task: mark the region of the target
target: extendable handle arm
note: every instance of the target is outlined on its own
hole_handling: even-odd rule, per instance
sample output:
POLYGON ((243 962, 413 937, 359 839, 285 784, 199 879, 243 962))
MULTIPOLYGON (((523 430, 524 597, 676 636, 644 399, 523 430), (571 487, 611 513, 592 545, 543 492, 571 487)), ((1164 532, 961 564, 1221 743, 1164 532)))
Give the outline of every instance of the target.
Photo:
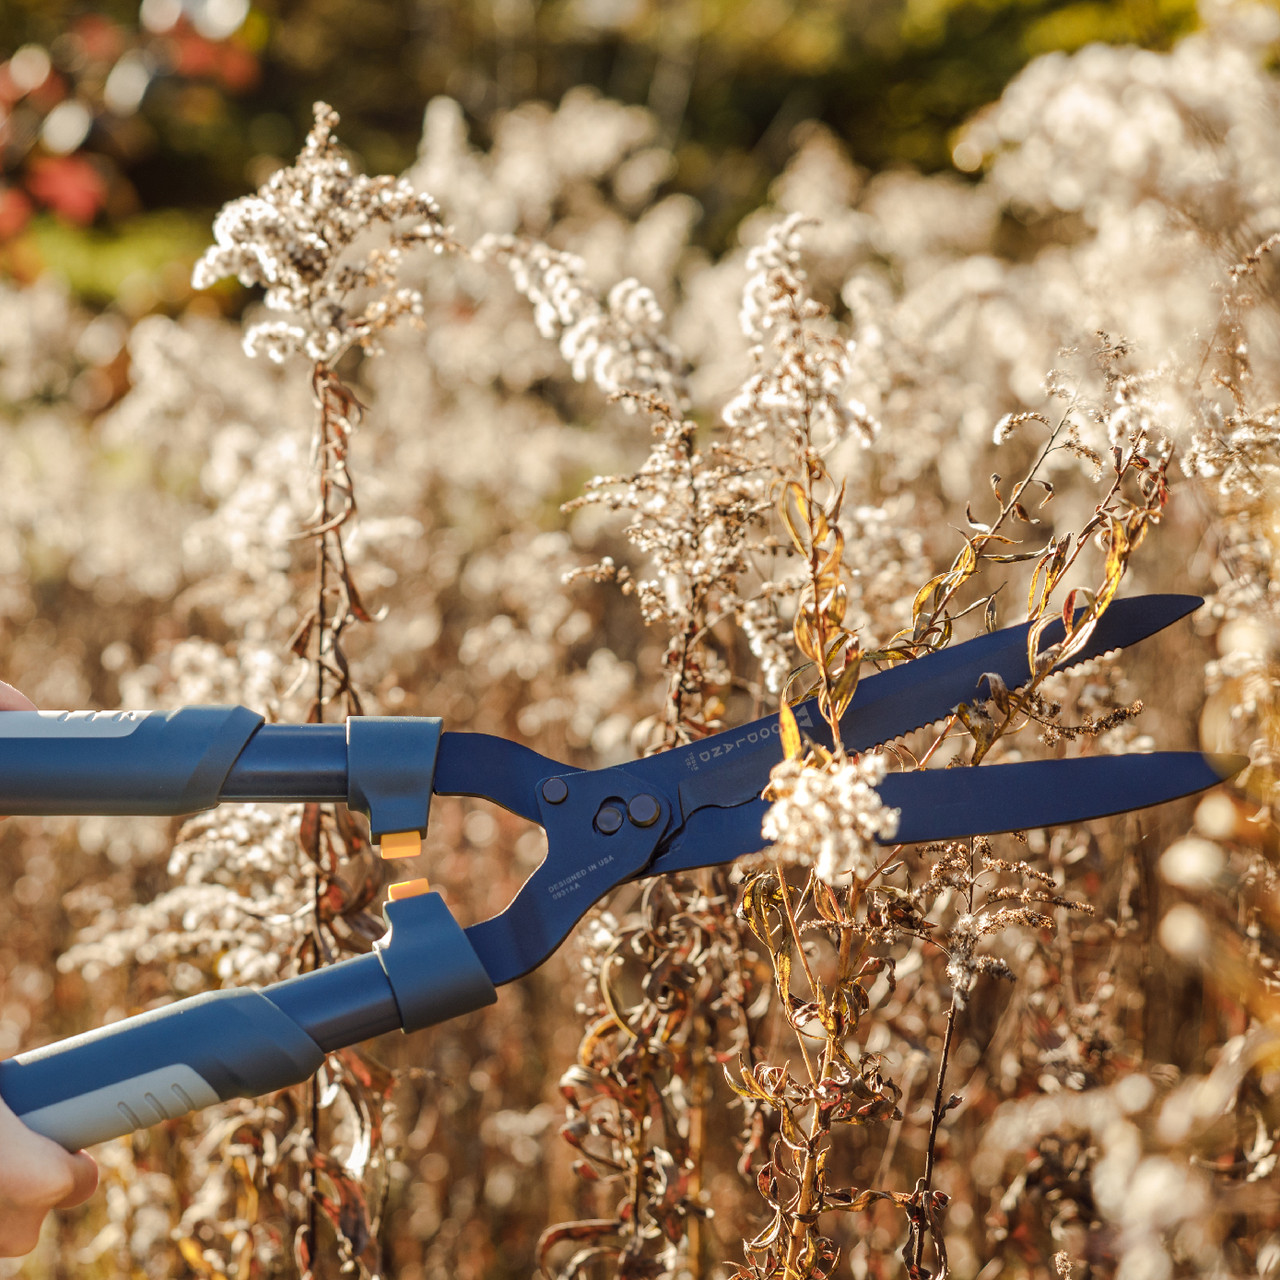
POLYGON ((425 831, 442 724, 437 718, 353 717, 344 725, 267 725, 261 716, 243 707, 189 707, 170 712, 11 712, 0 716, 0 813, 42 815, 186 815, 210 808, 223 801, 342 801, 369 817, 374 840, 394 832, 425 831))
POLYGON ((304 1081, 318 1069, 326 1053, 393 1030, 413 1031, 493 1003, 497 996, 485 968, 438 894, 429 893, 387 904, 386 914, 391 930, 372 953, 263 988, 209 992, 0 1062, 0 1096, 28 1126, 72 1151, 235 1097, 252 1097, 304 1081))

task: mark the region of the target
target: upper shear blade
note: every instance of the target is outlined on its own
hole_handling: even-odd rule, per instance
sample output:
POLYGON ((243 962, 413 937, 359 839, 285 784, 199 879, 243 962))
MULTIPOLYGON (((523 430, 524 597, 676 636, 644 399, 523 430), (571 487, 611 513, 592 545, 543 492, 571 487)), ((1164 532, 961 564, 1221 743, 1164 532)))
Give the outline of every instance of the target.
MULTIPOLYGON (((1030 679, 1027 651, 1028 623, 994 632, 862 678, 841 723, 842 742, 849 751, 863 751, 946 717, 958 704, 989 696, 984 675, 996 674, 1013 690, 1030 679)), ((669 790, 677 790, 684 819, 706 806, 733 807, 760 795, 772 769, 782 758, 777 715, 770 716, 627 766, 669 790)), ((1114 601, 1103 614, 1087 644, 1063 666, 1067 668, 1140 641, 1194 611, 1204 602, 1196 596, 1163 594, 1114 601)), ((800 728, 815 739, 830 741, 815 698, 793 708, 800 728)), ((1045 630, 1040 652, 1063 639, 1064 629, 1059 618, 1045 630)))

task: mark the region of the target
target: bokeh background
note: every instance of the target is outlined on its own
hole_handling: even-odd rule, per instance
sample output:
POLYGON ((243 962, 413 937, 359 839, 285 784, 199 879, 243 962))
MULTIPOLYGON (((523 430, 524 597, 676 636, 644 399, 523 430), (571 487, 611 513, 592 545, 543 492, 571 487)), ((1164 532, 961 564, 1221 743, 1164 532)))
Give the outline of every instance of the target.
MULTIPOLYGON (((670 353, 704 440, 753 366, 738 320, 750 249, 788 215, 815 217, 802 236, 809 286, 853 348, 850 389, 882 427, 874 446, 831 458, 850 484, 843 520, 852 575, 850 618, 870 646, 909 624, 915 591, 952 562, 965 521, 990 512, 989 474, 1019 475, 1035 454, 1028 423, 1008 441, 995 427, 1006 415, 1075 413, 1081 440, 1104 458, 1117 442, 1173 440, 1172 507, 1135 560, 1125 590, 1198 590, 1212 603, 1132 670, 1090 671, 1058 691, 1074 715, 1145 697, 1149 711, 1109 748, 1206 746, 1253 752, 1252 792, 1007 848, 1101 913, 1001 935, 1016 986, 983 985, 962 1022, 938 1172, 955 1275, 1060 1276, 1059 1249, 1082 1276, 1274 1275, 1279 1267, 1276 838, 1276 509, 1280 329, 1271 259, 1245 257, 1280 227, 1279 9, 1205 1, 865 0, 418 0, 154 0, 102 5, 0 0, 0 673, 49 708, 242 702, 286 719, 300 716, 290 645, 313 579, 298 529, 315 507, 308 365, 248 359, 241 343, 260 298, 230 280, 196 293, 190 279, 217 210, 293 160, 322 98, 341 113, 340 137, 366 172, 399 174, 436 197, 463 244, 510 235, 581 255, 556 306, 529 306, 549 270, 518 290, 495 257, 414 261, 405 278, 424 292, 423 327, 388 334, 385 354, 346 369, 368 410, 350 456, 362 514, 350 547, 355 580, 385 621, 351 632, 352 669, 371 712, 429 714, 588 766, 629 758, 662 721, 666 641, 613 586, 563 577, 606 556, 644 571, 617 518, 564 507, 593 476, 634 470, 651 444, 645 420, 609 400, 626 362, 597 361, 573 321, 587 315, 605 352, 670 353), (610 307, 609 290, 635 276, 666 315, 610 307)), ((102 1147, 100 1196, 50 1224, 37 1254, 0 1272, 26 1277, 297 1276, 296 1238, 318 1183, 360 1274, 445 1280, 529 1276, 547 1226, 612 1212, 617 1195, 576 1177, 557 1082, 576 1060, 603 954, 654 905, 623 895, 548 966, 504 991, 499 1007, 372 1053, 402 1078, 347 1062, 327 1097, 319 1156, 301 1141, 303 1094, 234 1106, 102 1147)), ((297 842, 301 814, 248 808, 189 824, 9 819, 0 834, 0 1054, 7 1055, 183 994, 292 973, 315 905, 297 842)), ((920 1172, 949 990, 937 949, 911 944, 863 1042, 905 1090, 903 1122, 858 1130, 839 1158, 844 1182, 908 1194, 920 1172)), ((736 1173, 743 1115, 715 1069, 686 1091, 705 1157, 693 1193, 716 1212, 642 1275, 728 1276, 761 1219, 755 1188, 736 1173)), ((542 854, 537 834, 479 804, 438 804, 426 858, 432 876, 467 923, 501 909, 542 854)), ((840 1219, 841 1275, 902 1276, 903 1213, 882 1203, 840 1219)), ((348 950, 367 948, 383 884, 357 833, 326 928, 348 950)), ((770 706, 751 637, 718 634, 705 696, 738 717, 770 706)), ((1080 529, 1100 495, 1088 461, 1063 455, 1048 469, 1057 493, 1028 539, 1080 529)), ((318 1277, 340 1274, 339 1233, 323 1225, 318 1277)), ((999 602, 1001 624, 1020 619, 1017 568, 999 602)))
MULTIPOLYGON (((458 101, 481 142, 491 136, 497 114, 530 99, 556 103, 575 85, 651 110, 673 162, 662 189, 690 193, 700 204, 696 242, 721 251, 785 164, 797 124, 821 120, 872 172, 904 165, 928 172, 953 168, 956 129, 1034 57, 1099 41, 1164 49, 1199 23, 1193 0, 1042 3, 1025 0, 811 0, 541 0, 384 0, 368 5, 329 0, 252 4, 245 0, 155 0, 88 5, 55 0, 8 0, 0 9, 0 49, 7 59, 0 97, 4 112, 1 230, 5 271, 18 279, 53 270, 68 277, 77 296, 134 314, 189 305, 186 268, 206 241, 212 213, 295 154, 310 123, 310 104, 325 99, 342 114, 344 139, 371 172, 401 173, 417 153, 424 105, 439 94, 458 101)), ((961 152, 960 169, 977 167, 961 152)))

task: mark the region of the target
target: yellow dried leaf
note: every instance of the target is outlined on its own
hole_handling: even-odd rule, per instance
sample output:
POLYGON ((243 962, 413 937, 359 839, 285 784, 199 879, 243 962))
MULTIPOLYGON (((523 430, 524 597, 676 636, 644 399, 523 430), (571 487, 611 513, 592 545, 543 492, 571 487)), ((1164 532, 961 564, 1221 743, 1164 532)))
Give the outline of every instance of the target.
POLYGON ((785 757, 789 760, 799 759, 803 750, 799 729, 795 716, 790 706, 784 703, 780 709, 780 719, 781 739, 785 757))
POLYGON ((801 554, 807 556, 809 552, 807 533, 802 531, 802 525, 807 523, 805 514, 807 505, 803 489, 796 481, 789 481, 782 489, 778 499, 777 508, 780 517, 794 545, 801 554), (792 508, 792 499, 796 504, 801 518, 798 522, 792 508))
POLYGON ((984 630, 987 634, 991 634, 998 629, 998 625, 995 593, 988 598, 984 611, 984 630))
POLYGON ((201 1275, 213 1275, 213 1270, 205 1258, 201 1245, 195 1240, 188 1236, 182 1236, 178 1242, 179 1249, 184 1260, 191 1269, 201 1275))
POLYGON ((853 699, 859 679, 862 655, 860 650, 854 648, 846 655, 845 664, 831 691, 832 709, 836 720, 841 719, 853 699))
POLYGON ((829 513, 829 517, 833 527, 838 521, 839 517, 846 496, 847 480, 842 480, 839 491, 829 513))
POLYGON ((798 647, 805 656, 815 663, 819 662, 819 643, 811 607, 806 606, 797 612, 793 627, 793 633, 798 647))
POLYGON ((917 593, 912 605, 912 616, 913 620, 919 616, 927 599, 936 589, 942 585, 947 578, 947 574, 940 574, 932 578, 922 586, 917 593))

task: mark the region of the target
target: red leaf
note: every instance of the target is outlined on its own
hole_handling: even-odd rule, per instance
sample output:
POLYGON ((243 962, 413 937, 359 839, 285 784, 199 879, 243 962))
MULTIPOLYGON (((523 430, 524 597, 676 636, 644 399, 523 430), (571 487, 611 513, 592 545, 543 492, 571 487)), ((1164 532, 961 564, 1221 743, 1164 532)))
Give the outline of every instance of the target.
POLYGON ((218 77, 229 91, 233 93, 243 92, 251 88, 259 81, 260 67, 257 59, 249 50, 238 44, 230 42, 223 45, 217 69, 218 77))
POLYGON ((114 61, 124 51, 125 41, 122 28, 101 14, 86 14, 74 21, 73 28, 78 44, 87 58, 101 62, 114 61))
POLYGON ((0 189, 0 242, 11 239, 24 229, 33 211, 33 207, 29 198, 22 192, 13 188, 0 189))
POLYGON ((312 1252, 310 1246, 308 1229, 305 1224, 298 1227, 294 1240, 294 1249, 295 1263, 301 1280, 312 1280, 313 1273, 311 1269, 312 1252))
POLYGON ((171 38, 169 51, 174 65, 174 70, 181 76, 192 78, 212 77, 218 73, 220 60, 218 46, 212 41, 192 31, 182 31, 171 38))
POLYGON ((47 206, 60 216, 82 225, 90 223, 105 203, 107 192, 106 182, 93 164, 83 156, 71 155, 62 157, 38 157, 32 161, 26 181, 27 189, 38 202, 47 206))
POLYGON ((1064 601, 1062 611, 1062 617, 1065 631, 1069 635, 1074 622, 1076 600, 1078 595, 1078 589, 1074 589, 1067 594, 1064 601))

